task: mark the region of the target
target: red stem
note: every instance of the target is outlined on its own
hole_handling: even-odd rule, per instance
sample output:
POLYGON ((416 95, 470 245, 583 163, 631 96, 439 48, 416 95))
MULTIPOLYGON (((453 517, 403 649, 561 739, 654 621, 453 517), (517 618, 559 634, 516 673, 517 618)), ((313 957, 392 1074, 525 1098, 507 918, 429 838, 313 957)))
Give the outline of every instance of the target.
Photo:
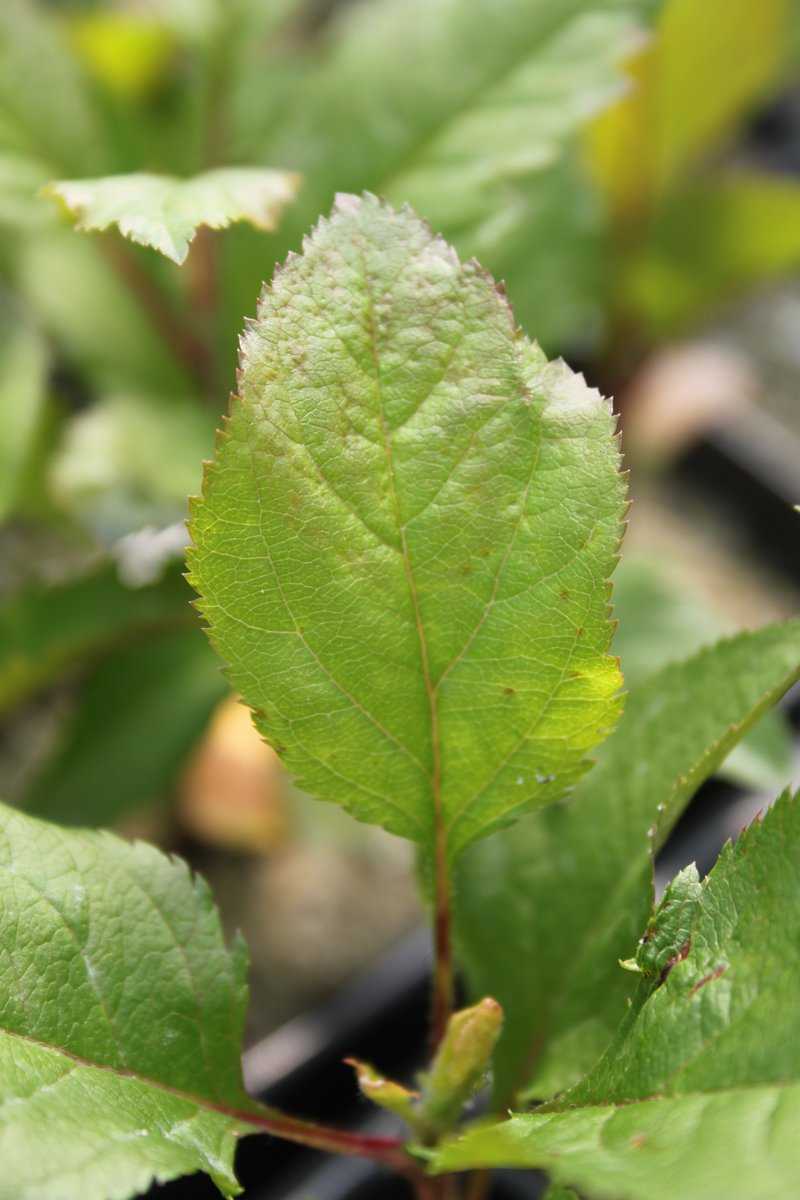
POLYGON ((442 854, 437 846, 435 894, 434 933, 435 959, 432 1004, 431 1034, 433 1050, 437 1048, 445 1033, 453 1008, 454 977, 453 966, 450 891, 446 859, 446 851, 442 854))
POLYGON ((366 1158, 415 1181, 424 1177, 419 1165, 404 1149, 402 1140, 392 1137, 366 1135, 320 1125, 287 1115, 277 1110, 266 1108, 260 1111, 234 1110, 220 1107, 228 1116, 278 1137, 323 1151, 342 1155, 366 1158))

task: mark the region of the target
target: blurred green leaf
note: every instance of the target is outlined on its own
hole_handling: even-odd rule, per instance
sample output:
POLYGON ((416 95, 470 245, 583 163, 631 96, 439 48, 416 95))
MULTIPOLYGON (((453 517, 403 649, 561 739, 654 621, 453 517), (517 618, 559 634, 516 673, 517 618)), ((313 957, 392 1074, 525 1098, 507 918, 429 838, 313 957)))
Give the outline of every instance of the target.
MULTIPOLYGON (((614 609, 618 623, 613 648, 620 655, 626 687, 635 689, 645 678, 669 663, 688 656, 723 635, 734 632, 700 597, 653 560, 646 558, 623 558, 614 580, 614 609)), ((718 774, 736 783, 773 792, 781 788, 791 774, 792 738, 788 722, 780 711, 773 709, 766 713, 718 768, 718 774)))
POLYGON ((178 567, 169 568, 158 583, 140 588, 128 588, 120 580, 116 567, 109 564, 76 579, 52 586, 41 584, 23 589, 0 605, 0 712, 5 712, 41 688, 59 679, 108 649, 121 639, 141 630, 180 626, 194 620, 190 606, 191 594, 178 567))
POLYGON ((49 164, 51 171, 72 171, 89 174, 103 167, 106 150, 103 127, 97 118, 85 80, 54 15, 34 0, 4 0, 0 7, 0 149, 49 164))
POLYGON ((225 17, 225 5, 235 9, 243 0, 141 0, 141 10, 171 29, 184 40, 190 43, 207 43, 222 33, 225 17))
POLYGON ((199 491, 203 460, 211 454, 216 423, 214 412, 189 398, 130 396, 113 396, 76 415, 65 427, 63 439, 54 456, 49 476, 53 496, 63 508, 93 531, 102 541, 108 542, 146 524, 167 525, 186 516, 186 497, 199 491))
POLYGON ((718 638, 725 630, 722 622, 698 596, 696 592, 668 573, 660 562, 651 557, 624 555, 614 577, 614 613, 617 623, 613 646, 621 658, 626 688, 634 689, 651 674, 672 662, 688 657, 718 638))
MULTIPOLYGON (((786 793, 732 845, 728 845, 702 888, 689 868, 682 876, 697 892, 687 925, 666 949, 666 971, 642 982, 634 1005, 605 1057, 577 1088, 532 1114, 517 1116, 451 1140, 435 1158, 439 1169, 447 1171, 477 1166, 544 1167, 563 1183, 575 1184, 589 1196, 614 1200, 674 1200, 677 1179, 681 1200, 716 1200, 733 1195, 767 1199, 792 1195, 800 1169, 800 1150, 796 1134, 800 1111, 800 1047, 796 1035, 796 981, 800 965, 800 801, 786 793)), ((667 898, 652 920, 655 927, 668 920, 667 898)))
POLYGON ((18 802, 26 811, 66 824, 107 825, 166 796, 193 746, 202 734, 216 705, 229 691, 217 659, 199 627, 181 630, 155 631, 120 645, 101 659, 80 688, 74 712, 70 715, 54 752, 18 802))
POLYGON ((15 238, 19 232, 34 233, 52 226, 55 222, 55 216, 37 198, 42 187, 50 177, 51 171, 48 165, 16 151, 0 148, 0 229, 15 238))
POLYGON ((632 262, 623 284, 628 301, 635 307, 653 335, 663 336, 681 329, 722 304, 732 302, 744 289, 788 274, 800 264, 800 185, 790 178, 743 170, 731 170, 694 184, 671 197, 656 215, 646 242, 632 262))
POLYGON ((602 298, 607 289, 610 269, 603 233, 603 216, 598 200, 571 154, 527 180, 516 180, 499 189, 496 207, 477 223, 459 229, 457 243, 481 262, 491 262, 494 275, 503 281, 516 314, 537 331, 537 339, 544 348, 561 349, 567 345, 586 355, 594 350, 602 334, 602 298))
POLYGON ((496 1101, 505 1106, 513 1094, 526 1094, 539 1099, 576 1081, 604 1049, 623 1015, 633 980, 617 964, 632 953, 652 903, 652 853, 663 841, 693 794, 754 722, 800 677, 800 621, 739 635, 653 674, 633 690, 619 725, 599 752, 599 764, 579 783, 569 801, 554 806, 471 849, 461 862, 455 894, 458 940, 473 996, 494 995, 504 1007, 506 1022, 495 1061, 496 1101))
POLYGON ((47 393, 48 349, 37 330, 18 316, 10 306, 0 300, 0 430, 0 523, 13 513, 24 489, 46 421, 47 393))
POLYGON ((273 151, 280 146, 290 163, 309 174, 309 189, 294 224, 304 227, 312 214, 328 204, 335 189, 370 187, 398 202, 418 203, 436 225, 452 229, 491 211, 492 185, 532 174, 561 155, 566 138, 621 87, 616 65, 629 45, 638 5, 628 0, 535 0, 508 0, 500 17, 492 0, 455 3, 451 0, 380 1, 346 7, 329 35, 322 58, 311 79, 302 81, 304 96, 267 140, 273 151), (408 64, 414 62, 414 87, 409 87, 408 64))
MULTIPOLYGON (((230 249, 237 312, 249 311, 265 263, 299 247, 301 236, 320 211, 327 211, 335 192, 369 190, 399 203, 411 203, 466 256, 481 253, 486 266, 499 276, 502 266, 469 235, 495 220, 504 224, 504 239, 528 237, 519 271, 536 272, 537 252, 550 249, 546 225, 537 221, 537 193, 528 184, 561 158, 572 134, 621 87, 616 65, 630 47, 643 6, 631 0, 508 0, 499 12, 495 0, 382 0, 344 6, 307 71, 299 67, 284 80, 281 96, 266 107, 269 125, 259 151, 259 160, 283 163, 302 172, 304 188, 268 254, 260 258, 253 240, 238 236, 230 249), (543 229, 544 238, 534 238, 533 228, 543 229), (413 86, 409 86, 409 63, 413 63, 413 86)), ((519 306, 518 317, 542 335, 550 306, 542 293, 519 290, 536 298, 536 309, 519 306)), ((227 336, 232 345, 238 330, 231 326, 227 336)), ((565 253, 564 270, 576 260, 565 253)))
MULTIPOLYGON (((108 261, 101 256, 95 243, 76 236, 70 229, 57 227, 20 240, 13 246, 13 281, 16 288, 70 363, 78 366, 98 394, 137 391, 158 395, 191 395, 192 385, 152 323, 108 261)), ((170 265, 153 257, 155 266, 174 271, 170 265)))
POLYGON ((190 179, 144 174, 111 176, 103 179, 59 181, 47 185, 46 193, 62 202, 67 211, 76 219, 78 230, 90 232, 104 231, 114 224, 122 235, 140 244, 154 248, 180 266, 186 260, 191 242, 200 226, 221 229, 243 219, 261 230, 275 230, 283 208, 294 196, 300 181, 295 174, 263 168, 228 167, 207 171, 190 179))

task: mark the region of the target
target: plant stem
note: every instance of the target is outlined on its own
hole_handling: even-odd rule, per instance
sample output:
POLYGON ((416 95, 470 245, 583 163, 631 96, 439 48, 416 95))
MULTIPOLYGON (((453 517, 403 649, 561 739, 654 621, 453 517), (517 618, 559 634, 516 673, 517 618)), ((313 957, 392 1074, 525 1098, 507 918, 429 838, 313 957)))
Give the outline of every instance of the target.
POLYGON ((435 958, 432 1005, 431 1036, 432 1048, 436 1050, 443 1037, 453 1010, 454 986, 452 939, 451 892, 446 852, 442 837, 437 834, 435 878, 434 944, 435 958))
POLYGON ((175 357, 187 370, 193 379, 204 389, 207 385, 211 365, 208 348, 181 319, 157 284, 140 265, 135 256, 124 243, 113 234, 99 237, 99 243, 107 260, 139 302, 157 333, 162 337, 175 357))
POLYGON ((233 1118, 278 1137, 318 1150, 347 1156, 362 1157, 386 1167, 410 1179, 416 1185, 425 1177, 419 1164, 405 1151, 402 1140, 392 1137, 367 1135, 325 1126, 289 1116, 275 1109, 264 1108, 259 1111, 221 1109, 233 1118))

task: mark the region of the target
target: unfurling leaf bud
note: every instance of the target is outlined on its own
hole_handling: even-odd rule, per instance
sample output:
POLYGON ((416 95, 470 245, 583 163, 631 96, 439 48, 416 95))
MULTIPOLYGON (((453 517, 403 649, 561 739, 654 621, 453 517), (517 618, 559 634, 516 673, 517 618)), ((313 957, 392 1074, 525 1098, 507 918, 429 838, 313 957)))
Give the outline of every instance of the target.
POLYGON ((349 1058, 344 1061, 355 1069, 360 1092, 373 1103, 395 1114, 411 1125, 415 1126, 415 1115, 414 1106, 420 1094, 404 1087, 400 1084, 383 1076, 370 1065, 354 1058, 349 1058))
POLYGON ((487 997, 475 1005, 452 1015, 431 1068, 422 1081, 423 1087, 420 1112, 426 1127, 433 1136, 449 1129, 456 1123, 464 1106, 479 1090, 487 1074, 493 1052, 502 1028, 503 1010, 496 1000, 487 997))

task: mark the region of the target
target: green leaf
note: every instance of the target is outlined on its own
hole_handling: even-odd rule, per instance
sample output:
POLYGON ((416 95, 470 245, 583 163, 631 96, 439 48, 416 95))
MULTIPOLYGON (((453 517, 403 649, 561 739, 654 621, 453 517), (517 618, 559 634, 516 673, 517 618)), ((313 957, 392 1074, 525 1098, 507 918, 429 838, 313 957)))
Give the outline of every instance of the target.
MULTIPOLYGON (((69 361, 77 364, 97 395, 121 393, 183 398, 192 393, 192 385, 149 317, 93 241, 76 237, 70 228, 56 224, 54 228, 16 240, 13 246, 15 285, 27 305, 37 314, 44 331, 62 347, 69 361)), ((171 270, 167 263, 155 258, 151 266, 171 270)), ((46 212, 52 206, 40 201, 46 212)))
POLYGON ((64 824, 110 825, 124 815, 147 807, 167 794, 185 760, 205 728, 213 710, 228 690, 217 660, 198 628, 153 632, 111 652, 100 661, 81 688, 76 707, 61 734, 56 749, 20 799, 21 808, 64 824))
POLYGON ((493 994, 504 1007, 506 1022, 495 1063, 497 1102, 504 1105, 518 1091, 542 1098, 577 1080, 605 1048, 618 1024, 635 980, 617 965, 632 954, 652 901, 651 855, 666 836, 690 798, 755 721, 800 677, 800 622, 795 621, 732 638, 651 676, 632 691, 619 725, 602 750, 598 766, 580 783, 570 802, 532 816, 513 831, 476 846, 462 862, 455 891, 458 938, 473 995, 493 994))
POLYGON ((48 353, 42 338, 34 328, 13 315, 6 307, 0 308, 0 426, 3 432, 0 441, 0 523, 15 510, 22 493, 35 456, 37 443, 42 433, 46 414, 48 353))
POLYGON ((177 264, 183 264, 188 254, 189 246, 200 226, 221 230, 236 221, 246 220, 260 230, 274 230, 284 206, 292 200, 299 185, 299 178, 290 172, 251 167, 213 169, 189 179, 140 173, 89 180, 58 181, 46 186, 46 194, 59 199, 82 231, 104 231, 114 224, 122 235, 139 244, 152 247, 177 264))
POLYGON ((241 389, 192 520, 191 576, 214 641, 265 737, 276 746, 304 789, 430 848, 438 836, 452 859, 470 842, 560 795, 584 770, 586 754, 617 718, 619 675, 606 652, 610 636, 606 581, 614 564, 624 500, 610 406, 562 363, 551 364, 516 330, 504 298, 475 262, 465 265, 408 210, 398 213, 369 197, 344 197, 275 279, 243 341, 241 389))
POLYGON ((110 544, 121 536, 150 524, 160 528, 185 518, 186 496, 199 490, 203 460, 212 452, 216 419, 214 412, 198 404, 195 397, 169 397, 146 395, 112 395, 76 414, 67 425, 50 467, 49 480, 52 494, 57 503, 101 540, 110 544), (158 456, 152 452, 155 445, 161 447, 158 456))
POLYGON ((101 126, 91 102, 89 91, 54 16, 35 0, 5 0, 0 7, 0 147, 35 161, 50 163, 51 170, 90 171, 103 164, 105 150, 101 126), (47 85, 43 86, 43 71, 46 65, 47 85))
POLYGON ((20 230, 37 234, 53 224, 56 216, 44 205, 36 201, 41 188, 47 181, 51 173, 47 165, 33 159, 28 155, 0 146, 0 228, 5 235, 8 231, 15 235, 20 230))
POLYGON ((618 623, 612 647, 620 656, 626 687, 634 690, 649 676, 672 662, 689 657, 727 632, 718 617, 683 580, 669 574, 657 558, 624 555, 614 576, 614 615, 618 623))
POLYGON ((0 606, 0 713, 8 711, 44 686, 57 680, 133 632, 181 625, 191 622, 190 595, 178 569, 170 568, 159 583, 139 588, 126 587, 121 581, 115 566, 108 565, 61 584, 49 587, 37 584, 21 590, 0 606))
MULTIPOLYGON (((259 161, 280 162, 303 172, 304 186, 277 239, 274 259, 299 246, 301 235, 320 211, 327 211, 337 191, 371 190, 396 204, 411 203, 467 257, 475 254, 499 279, 507 268, 499 253, 489 252, 476 235, 486 225, 502 223, 505 235, 494 242, 502 250, 511 239, 526 240, 525 274, 520 268, 510 295, 537 335, 547 326, 551 304, 562 305, 563 278, 557 278, 557 292, 528 290, 528 276, 537 274, 539 246, 549 261, 553 242, 531 236, 541 225, 536 184, 562 156, 574 132, 620 90, 621 76, 616 67, 638 33, 644 6, 637 0, 505 0, 499 16, 495 0, 375 0, 367 5, 343 6, 309 71, 297 68, 277 99, 264 106, 265 133, 257 152, 259 161), (414 63, 414 85, 409 88, 408 63, 414 63), (536 305, 520 309, 529 294, 536 305)), ((240 236, 236 254, 237 311, 245 311, 259 282, 260 265, 250 239, 240 236)), ((571 239, 583 233, 580 225, 566 229, 560 245, 568 262, 571 239)))
POLYGON ((167 1179, 195 1170, 206 1170, 228 1197, 238 1191, 232 1168, 235 1135, 246 1127, 248 1101, 241 1084, 240 1049, 246 1002, 245 957, 241 943, 228 950, 207 887, 182 864, 142 844, 129 845, 108 834, 62 830, 0 806, 0 1156, 4 1165, 0 1195, 18 1200, 110 1200, 145 1191, 152 1178, 167 1179))
MULTIPOLYGON (((618 623, 613 648, 620 656, 626 686, 633 688, 659 668, 689 655, 722 636, 734 632, 685 581, 671 575, 654 558, 624 558, 614 577, 614 611, 618 623)), ((741 785, 778 791, 791 774, 792 756, 791 732, 785 716, 777 709, 764 714, 755 726, 734 748, 717 770, 720 775, 741 785)))
POLYGON ((436 221, 461 224, 491 210, 492 189, 541 169, 559 157, 568 136, 621 89, 616 65, 632 43, 640 5, 630 0, 536 0, 508 0, 499 21, 492 0, 454 3, 443 0, 384 0, 343 14, 336 23, 313 81, 297 80, 304 89, 303 103, 294 105, 266 140, 271 155, 280 147, 294 165, 310 174, 310 195, 302 199, 303 211, 329 203, 335 186, 373 187, 396 201, 416 203, 436 221), (414 88, 408 86, 407 63, 414 62, 414 88))
POLYGON ((800 1148, 795 1134, 800 1110, 800 1044, 796 1036, 796 982, 800 959, 800 801, 787 793, 722 854, 690 911, 688 927, 666 920, 673 936, 672 953, 662 974, 644 983, 631 1013, 603 1060, 582 1084, 546 1109, 470 1133, 446 1146, 435 1161, 441 1170, 490 1165, 545 1167, 560 1181, 577 1186, 589 1196, 617 1200, 670 1200, 679 1178, 681 1200, 719 1200, 732 1195, 764 1200, 793 1193, 800 1170, 800 1148))
POLYGON ((576 336, 589 353, 602 334, 601 299, 606 292, 609 275, 608 247, 604 239, 604 213, 574 154, 568 154, 564 160, 524 181, 516 181, 513 194, 507 194, 484 219, 471 226, 460 228, 455 236, 456 246, 490 265, 494 275, 505 282, 516 316, 537 330, 537 339, 545 349, 575 344, 576 336))
MULTIPOLYGON (((454 229, 496 213, 499 201, 508 197, 500 189, 554 164, 563 154, 570 136, 623 89, 617 66, 632 42, 631 5, 607 4, 550 6, 540 5, 538 30, 529 5, 522 40, 506 62, 503 72, 484 79, 480 88, 454 108, 449 97, 445 116, 430 127, 431 113, 425 113, 426 138, 408 149, 401 164, 390 169, 380 189, 395 202, 410 202, 438 227, 454 229)), ((477 14, 463 7, 464 18, 470 22, 472 36, 478 32, 477 14)), ((418 26, 414 38, 425 36, 418 26)))

